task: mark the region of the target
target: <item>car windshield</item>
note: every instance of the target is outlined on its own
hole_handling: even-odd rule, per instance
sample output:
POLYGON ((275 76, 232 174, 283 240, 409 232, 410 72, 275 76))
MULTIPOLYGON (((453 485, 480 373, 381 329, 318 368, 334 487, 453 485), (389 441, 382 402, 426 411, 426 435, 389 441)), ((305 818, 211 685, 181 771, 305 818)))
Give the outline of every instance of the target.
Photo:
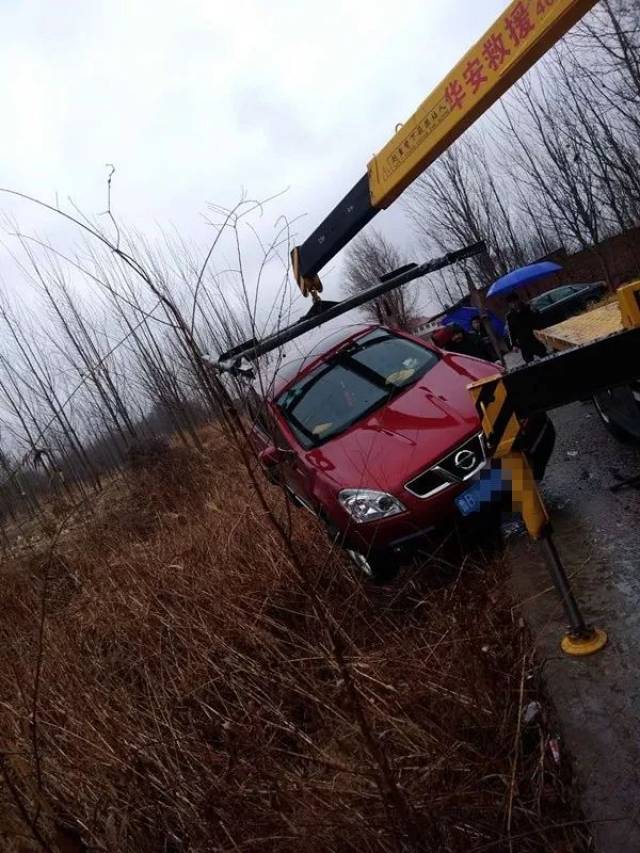
POLYGON ((378 330, 367 335, 341 350, 329 361, 286 390, 276 401, 296 437, 305 448, 315 447, 343 431, 380 406, 397 393, 415 382, 437 363, 439 357, 430 349, 384 330, 378 330))
POLYGON ((538 310, 547 306, 551 303, 551 298, 549 294, 544 294, 530 300, 530 304, 534 309, 538 310))
POLYGON ((579 289, 573 286, 562 286, 564 287, 557 288, 531 300, 530 304, 537 310, 548 307, 573 295, 579 289))

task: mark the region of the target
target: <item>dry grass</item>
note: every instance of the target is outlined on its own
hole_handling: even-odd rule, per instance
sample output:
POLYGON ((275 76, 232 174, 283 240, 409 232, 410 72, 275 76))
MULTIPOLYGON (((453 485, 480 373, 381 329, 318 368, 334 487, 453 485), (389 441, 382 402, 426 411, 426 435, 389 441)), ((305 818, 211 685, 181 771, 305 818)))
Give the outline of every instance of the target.
POLYGON ((228 443, 213 431, 207 434, 207 455, 176 448, 136 468, 124 485, 114 486, 95 513, 52 545, 23 552, 5 574, 0 663, 0 725, 2 733, 0 848, 4 851, 279 851, 580 851, 588 849, 565 795, 565 785, 546 749, 544 728, 519 730, 520 708, 537 694, 525 633, 512 619, 502 566, 467 566, 448 572, 444 559, 403 577, 390 589, 367 589, 354 579, 305 512, 295 512, 291 541, 305 568, 302 575, 278 542, 228 443))

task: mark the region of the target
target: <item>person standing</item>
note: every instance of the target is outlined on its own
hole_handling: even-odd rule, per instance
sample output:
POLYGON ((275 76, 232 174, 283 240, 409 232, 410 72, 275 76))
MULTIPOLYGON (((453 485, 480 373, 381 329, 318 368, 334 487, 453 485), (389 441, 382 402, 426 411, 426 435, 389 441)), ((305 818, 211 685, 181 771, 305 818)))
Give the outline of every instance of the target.
POLYGON ((544 358, 548 353, 543 343, 536 337, 534 332, 539 326, 540 319, 538 313, 532 309, 528 303, 524 303, 516 293, 512 293, 507 296, 509 309, 505 318, 510 342, 512 347, 518 347, 522 354, 524 361, 528 363, 536 357, 544 358))
POLYGON ((472 332, 478 339, 482 348, 483 353, 482 358, 488 361, 495 361, 499 359, 499 354, 495 354, 493 345, 483 325, 482 318, 478 315, 473 317, 471 321, 472 332))
MULTIPOLYGON (((473 332, 467 332, 458 324, 451 324, 446 327, 447 331, 446 343, 438 344, 448 351, 477 358, 488 361, 492 360, 490 353, 485 347, 480 336, 473 332)), ((434 342, 439 343, 435 335, 434 336, 434 342)))

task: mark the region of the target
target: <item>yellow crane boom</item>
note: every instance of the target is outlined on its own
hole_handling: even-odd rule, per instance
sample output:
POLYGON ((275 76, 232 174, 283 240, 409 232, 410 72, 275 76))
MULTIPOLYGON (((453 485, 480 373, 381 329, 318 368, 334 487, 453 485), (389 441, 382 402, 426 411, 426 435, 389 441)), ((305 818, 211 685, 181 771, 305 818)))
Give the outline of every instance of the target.
POLYGON ((385 208, 505 92, 595 4, 596 0, 515 0, 426 99, 409 119, 368 165, 368 174, 371 202, 374 207, 385 208))
POLYGON ((487 31, 370 162, 365 174, 302 245, 293 249, 292 260, 294 274, 304 294, 321 290, 318 273, 380 210, 387 207, 441 154, 581 18, 595 5, 596 0, 514 0, 487 31))

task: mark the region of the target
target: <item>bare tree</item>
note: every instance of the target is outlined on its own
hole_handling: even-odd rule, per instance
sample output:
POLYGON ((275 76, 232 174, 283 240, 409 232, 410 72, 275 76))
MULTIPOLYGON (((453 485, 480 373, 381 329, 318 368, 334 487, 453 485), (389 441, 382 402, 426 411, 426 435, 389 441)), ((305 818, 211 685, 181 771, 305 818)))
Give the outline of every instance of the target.
MULTIPOLYGON (((358 294, 377 283, 383 276, 401 267, 406 261, 399 250, 386 238, 375 229, 355 239, 345 251, 345 290, 352 295, 358 294)), ((385 323, 404 329, 409 329, 414 314, 416 299, 415 290, 409 286, 404 286, 366 305, 361 309, 376 322, 385 323)))
MULTIPOLYGON (((501 111, 486 118, 482 124, 462 138, 419 178, 405 196, 405 206, 417 236, 427 250, 448 248, 453 242, 465 243, 485 239, 490 252, 467 265, 476 282, 485 285, 510 269, 562 249, 591 251, 598 260, 604 279, 612 280, 607 257, 601 241, 640 222, 640 8, 627 0, 607 0, 585 19, 535 71, 517 85, 503 103, 501 111)), ((440 302, 449 304, 467 293, 466 283, 458 271, 447 271, 439 280, 440 302)))
MULTIPOLYGON (((484 240, 490 250, 469 262, 469 271, 478 285, 487 284, 514 267, 523 264, 533 255, 543 250, 546 236, 524 226, 517 214, 511 186, 498 162, 493 162, 488 153, 489 141, 495 144, 492 136, 489 140, 479 131, 462 138, 418 179, 406 195, 405 208, 420 244, 429 252, 447 250, 452 247, 484 240)), ((464 274, 459 270, 450 270, 438 279, 439 300, 444 304, 450 304, 469 293, 464 274)))
MULTIPOLYGON (((241 396, 240 386, 220 386, 207 359, 241 339, 262 335, 290 320, 294 296, 288 282, 289 223, 279 219, 270 239, 263 243, 245 211, 262 211, 261 205, 244 201, 231 211, 210 207, 211 242, 204 253, 173 234, 157 243, 122 226, 112 213, 110 193, 106 218, 97 226, 77 211, 71 214, 40 204, 84 233, 87 241, 68 254, 13 226, 22 274, 30 281, 40 307, 37 325, 5 303, 0 308, 0 323, 6 327, 0 349, 1 426, 3 434, 3 491, 5 502, 19 499, 37 511, 38 490, 47 486, 47 477, 30 469, 35 455, 45 450, 52 470, 62 471, 65 488, 99 487, 101 471, 122 465, 130 442, 162 430, 200 447, 199 427, 203 419, 226 417, 230 410, 229 389, 241 396), (261 311, 258 295, 266 274, 280 281, 261 311), (242 235, 253 238, 258 261, 250 272, 242 235), (9 470, 13 460, 23 473, 9 470)), ((490 253, 430 279, 443 308, 468 293, 467 273, 480 285, 560 247, 589 249, 602 260, 603 276, 610 277, 600 240, 640 222, 640 9, 629 0, 604 0, 532 76, 508 97, 503 115, 490 117, 440 158, 405 196, 406 208, 421 247, 429 254, 484 239, 490 253)), ((345 264, 347 291, 358 293, 404 263, 403 254, 377 231, 368 231, 347 248, 345 264)), ((416 309, 416 291, 409 285, 364 309, 376 320, 407 328, 416 309)))

